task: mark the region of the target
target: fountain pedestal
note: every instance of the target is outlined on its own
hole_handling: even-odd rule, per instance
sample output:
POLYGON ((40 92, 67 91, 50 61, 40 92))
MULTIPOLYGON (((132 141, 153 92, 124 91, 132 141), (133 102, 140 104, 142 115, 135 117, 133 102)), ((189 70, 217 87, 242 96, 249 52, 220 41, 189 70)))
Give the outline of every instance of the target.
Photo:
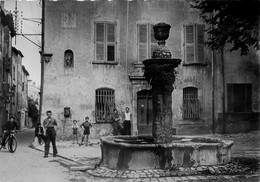
POLYGON ((158 43, 158 47, 153 53, 152 59, 144 60, 143 63, 145 65, 144 70, 145 70, 144 75, 147 80, 152 86, 153 117, 154 119, 153 124, 152 135, 156 142, 170 142, 173 134, 172 123, 172 92, 174 88, 173 85, 174 84, 177 72, 176 73, 175 68, 181 63, 181 59, 173 59, 171 53, 165 45, 165 41, 169 36, 170 25, 163 23, 159 23, 154 26, 154 36, 158 43))

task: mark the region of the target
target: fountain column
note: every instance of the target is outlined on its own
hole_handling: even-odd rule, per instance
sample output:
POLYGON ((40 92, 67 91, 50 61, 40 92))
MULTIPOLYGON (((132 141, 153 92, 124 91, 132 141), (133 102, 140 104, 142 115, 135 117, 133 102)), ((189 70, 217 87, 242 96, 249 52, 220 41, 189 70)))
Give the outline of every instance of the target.
POLYGON ((143 63, 145 65, 144 70, 145 70, 144 75, 147 81, 151 84, 152 88, 153 115, 154 120, 153 121, 152 131, 152 135, 156 142, 165 143, 170 142, 172 139, 172 104, 172 92, 174 88, 173 86, 177 73, 175 69, 180 63, 182 61, 179 59, 173 59, 170 51, 166 48, 165 43, 169 36, 169 32, 171 27, 169 24, 159 23, 154 26, 154 36, 158 43, 158 46, 154 52, 153 51, 152 59, 144 60, 143 63))

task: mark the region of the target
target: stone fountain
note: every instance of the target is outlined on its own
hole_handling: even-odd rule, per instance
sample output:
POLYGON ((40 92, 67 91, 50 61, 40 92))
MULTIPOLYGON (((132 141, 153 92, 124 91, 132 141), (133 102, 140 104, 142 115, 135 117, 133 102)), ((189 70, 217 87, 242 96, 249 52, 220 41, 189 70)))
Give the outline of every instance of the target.
POLYGON ((231 159, 231 147, 234 143, 231 141, 225 141, 217 139, 202 137, 180 136, 174 135, 172 124, 172 92, 174 88, 173 85, 175 81, 177 72, 175 69, 181 62, 181 60, 172 58, 171 53, 165 46, 165 41, 168 39, 171 26, 164 23, 159 23, 154 26, 154 36, 158 43, 158 47, 153 53, 152 59, 144 60, 144 75, 146 79, 152 86, 152 92, 153 112, 154 116, 152 132, 152 136, 111 136, 101 138, 101 143, 102 157, 100 165, 112 169, 126 169, 130 170, 135 169, 168 169, 181 166, 218 165, 228 163, 231 159))

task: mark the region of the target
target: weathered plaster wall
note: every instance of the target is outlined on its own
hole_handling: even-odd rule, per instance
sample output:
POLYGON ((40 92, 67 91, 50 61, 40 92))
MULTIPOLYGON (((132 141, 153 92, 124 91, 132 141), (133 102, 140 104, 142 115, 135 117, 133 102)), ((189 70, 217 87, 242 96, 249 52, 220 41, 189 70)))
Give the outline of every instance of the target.
MULTIPOLYGON (((166 22, 172 26, 169 37, 166 44, 174 57, 184 59, 184 30, 183 26, 189 24, 202 23, 198 11, 189 8, 189 0, 177 0, 173 1, 163 0, 151 0, 147 1, 139 0, 127 1, 117 0, 109 1, 105 0, 80 2, 74 1, 64 0, 55 2, 51 1, 46 1, 45 44, 45 53, 50 53, 54 55, 49 63, 45 63, 42 119, 44 119, 46 110, 52 110, 55 118, 57 118, 60 126, 58 135, 69 137, 70 133, 71 121, 66 121, 67 124, 63 124, 65 121, 63 114, 63 108, 67 106, 71 108, 72 116, 69 120, 76 119, 82 122, 85 116, 89 116, 92 123, 95 123, 94 113, 95 109, 95 90, 102 87, 107 87, 115 90, 115 96, 116 106, 121 114, 127 105, 133 113, 134 123, 132 130, 132 134, 138 134, 137 127, 137 96, 136 92, 148 88, 145 80, 130 82, 128 75, 136 70, 133 64, 138 62, 137 43, 137 24, 142 23, 146 23, 155 24, 159 22, 166 22), (105 21, 116 22, 116 33, 117 47, 116 51, 117 65, 93 64, 95 51, 94 47, 94 21, 105 21), (72 28, 62 28, 61 18, 61 14, 70 12, 76 16, 76 21, 72 28), (64 51, 70 48, 74 54, 74 68, 64 68, 64 51)), ((178 134, 211 133, 212 119, 212 67, 211 63, 212 59, 211 51, 205 49, 205 55, 204 60, 206 64, 199 66, 184 66, 183 63, 178 67, 179 73, 175 89, 172 94, 173 100, 172 106, 173 110, 173 126, 178 128, 178 134), (201 119, 195 120, 182 120, 183 87, 193 86, 198 88, 198 94, 201 106, 201 119)), ((238 54, 234 55, 228 54, 226 59, 234 60, 227 63, 226 67, 226 73, 227 83, 232 81, 242 82, 247 81, 252 83, 257 81, 257 77, 253 73, 251 67, 255 68, 254 64, 255 56, 239 57, 238 54), (243 66, 241 61, 245 59, 251 59, 252 65, 243 66), (247 76, 242 76, 240 70, 239 66, 243 68, 247 76)), ((221 94, 222 90, 221 79, 221 62, 217 55, 215 68, 216 74, 215 107, 216 111, 215 113, 216 119, 221 109, 221 94)), ((108 125, 96 124, 91 130, 93 138, 108 134, 111 129, 110 124, 107 132, 99 132, 103 129, 108 127, 108 125)), ((255 111, 259 111, 259 84, 253 86, 254 94, 254 100, 253 107, 255 111)))

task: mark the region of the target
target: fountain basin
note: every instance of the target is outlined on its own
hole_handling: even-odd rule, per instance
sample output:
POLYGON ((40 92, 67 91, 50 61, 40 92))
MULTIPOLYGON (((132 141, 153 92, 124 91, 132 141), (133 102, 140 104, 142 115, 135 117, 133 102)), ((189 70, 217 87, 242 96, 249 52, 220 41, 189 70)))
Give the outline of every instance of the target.
POLYGON ((101 144, 102 156, 101 165, 113 169, 127 169, 131 170, 146 169, 162 169, 173 168, 179 166, 189 167, 203 165, 218 165, 230 162, 231 158, 231 148, 234 142, 212 138, 204 137, 182 136, 173 136, 173 139, 171 143, 154 143, 152 136, 110 136, 101 138, 101 144))

